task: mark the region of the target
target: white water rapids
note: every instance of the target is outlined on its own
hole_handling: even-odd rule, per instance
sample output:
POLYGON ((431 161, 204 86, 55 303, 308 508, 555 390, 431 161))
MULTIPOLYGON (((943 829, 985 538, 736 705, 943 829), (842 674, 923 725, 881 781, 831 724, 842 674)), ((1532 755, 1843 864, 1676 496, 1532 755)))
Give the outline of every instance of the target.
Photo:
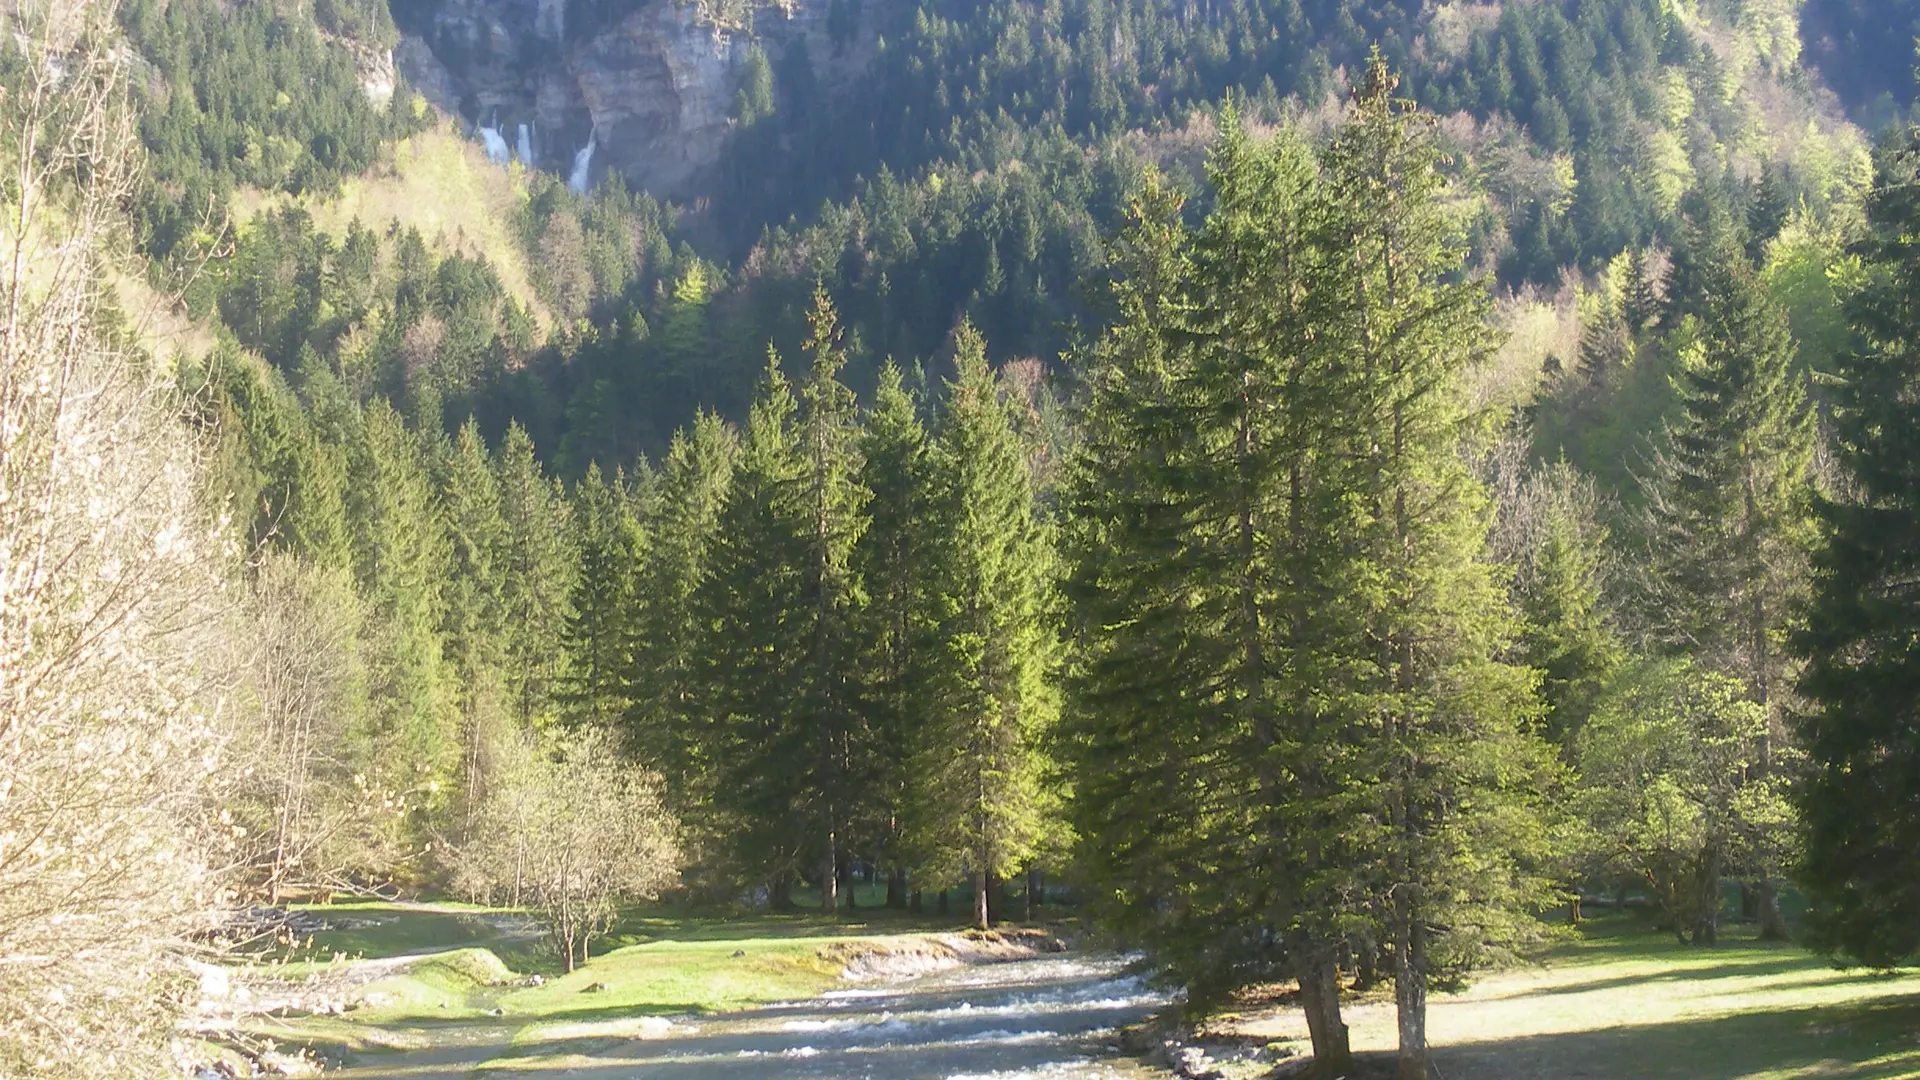
POLYGON ((816 999, 709 1017, 671 1018, 637 1039, 594 1053, 595 1062, 567 1075, 593 1078, 643 1077, 649 1080, 841 1080, 1131 1080, 1164 1075, 1118 1054, 1112 1046, 1117 1028, 1137 1021, 1168 1002, 1167 996, 1122 973, 1118 959, 1052 957, 956 969, 882 987, 832 991, 816 999))
POLYGON ((895 982, 831 991, 817 998, 713 1015, 620 1016, 604 1013, 518 1031, 499 1026, 421 1025, 435 1048, 398 1053, 370 1053, 334 1076, 356 1080, 679 1080, 1154 1080, 1171 1075, 1124 1055, 1115 1048, 1117 1029, 1139 1021, 1168 1002, 1168 996, 1125 974, 1119 958, 1068 955, 971 966, 895 982))

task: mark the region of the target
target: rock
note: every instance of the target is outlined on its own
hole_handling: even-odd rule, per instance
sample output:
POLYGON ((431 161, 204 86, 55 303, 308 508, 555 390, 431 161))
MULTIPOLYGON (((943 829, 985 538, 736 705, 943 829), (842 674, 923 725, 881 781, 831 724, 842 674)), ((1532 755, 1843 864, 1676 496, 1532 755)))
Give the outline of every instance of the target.
POLYGON ((666 0, 641 0, 616 22, 602 16, 590 27, 566 31, 570 23, 595 19, 593 7, 571 12, 558 0, 420 0, 393 60, 410 85, 466 126, 485 121, 509 133, 528 123, 537 163, 564 174, 590 135, 596 136, 595 168, 611 168, 659 198, 696 195, 735 131, 734 108, 747 51, 757 46, 777 62, 794 42, 805 42, 822 92, 841 90, 865 68, 877 51, 870 36, 836 47, 826 29, 829 0, 795 0, 761 8, 748 31, 720 28, 702 18, 703 5, 666 0))
POLYGON ((1172 1068, 1177 1074, 1190 1080, 1221 1080, 1223 1073, 1212 1064, 1205 1050, 1191 1046, 1184 1046, 1172 1050, 1169 1056, 1169 1062, 1172 1068))

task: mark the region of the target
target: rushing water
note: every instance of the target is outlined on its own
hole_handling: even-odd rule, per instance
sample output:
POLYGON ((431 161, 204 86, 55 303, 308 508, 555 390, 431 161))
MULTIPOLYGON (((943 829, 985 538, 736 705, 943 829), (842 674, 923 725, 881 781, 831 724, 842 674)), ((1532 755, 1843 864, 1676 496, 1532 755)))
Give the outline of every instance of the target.
POLYGON ((709 1017, 654 1020, 628 1039, 596 1047, 592 1065, 569 1072, 570 1076, 644 1077, 648 1080, 821 1080, 827 1078, 854 1080, 1132 1080, 1163 1075, 1119 1054, 1114 1047, 1116 1028, 1139 1020, 1168 1001, 1165 995, 1122 973, 1122 962, 1110 958, 1050 957, 959 969, 883 986, 832 991, 816 999, 709 1017))

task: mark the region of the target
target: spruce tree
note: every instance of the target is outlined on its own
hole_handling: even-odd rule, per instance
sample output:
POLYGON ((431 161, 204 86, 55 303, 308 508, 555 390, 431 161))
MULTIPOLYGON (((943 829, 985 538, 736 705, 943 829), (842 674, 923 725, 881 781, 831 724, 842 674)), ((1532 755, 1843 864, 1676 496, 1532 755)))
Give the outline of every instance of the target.
POLYGON ((867 777, 884 855, 893 863, 888 900, 892 907, 904 904, 905 855, 901 825, 910 774, 906 767, 918 714, 914 678, 915 644, 925 623, 919 580, 929 540, 925 528, 929 443, 916 398, 908 391, 898 368, 890 362, 883 366, 860 443, 862 484, 870 494, 868 526, 852 552, 853 565, 867 596, 859 618, 861 696, 870 732, 871 771, 867 777))
POLYGON ((508 714, 505 690, 505 617, 502 595, 505 528, 501 513, 500 494, 487 449, 476 424, 469 419, 450 442, 441 445, 438 487, 439 516, 448 540, 451 572, 443 585, 443 633, 446 655, 459 686, 460 740, 461 746, 460 807, 463 826, 473 819, 485 797, 490 748, 508 714))
POLYGON ((1260 148, 1231 122, 1207 164, 1216 207, 1197 235, 1182 227, 1177 200, 1149 184, 1115 253, 1126 274, 1116 289, 1113 326, 1089 356, 1091 395, 1069 497, 1072 570, 1067 583, 1080 635, 1070 742, 1078 759, 1073 807, 1107 918, 1149 944, 1152 956, 1202 1000, 1220 1000, 1241 987, 1293 976, 1299 981, 1318 1068, 1337 1075, 1350 1061, 1335 964, 1355 914, 1338 897, 1354 892, 1360 860, 1350 844, 1358 783, 1354 701, 1341 695, 1338 679, 1364 628, 1338 598, 1347 583, 1346 549, 1325 542, 1351 511, 1337 479, 1345 375, 1335 353, 1317 347, 1312 328, 1329 287, 1312 230, 1325 210, 1315 194, 1315 164, 1305 146, 1285 135, 1260 148))
POLYGON ((859 700, 857 618, 866 599, 852 560, 853 549, 868 527, 867 507, 871 494, 861 480, 860 419, 854 394, 839 379, 847 361, 837 317, 825 290, 816 290, 806 347, 811 356, 810 372, 802 388, 796 435, 805 470, 803 484, 804 521, 800 539, 806 653, 795 691, 801 728, 808 731, 817 770, 811 782, 823 844, 823 906, 829 913, 837 910, 839 868, 852 825, 864 816, 875 768, 871 738, 859 700))
POLYGON ((976 925, 989 924, 988 891, 998 878, 1024 866, 1048 812, 1044 745, 1059 709, 1053 677, 1060 653, 1049 607, 1054 562, 1048 527, 1039 514, 1022 444, 986 361, 984 340, 968 324, 956 332, 956 377, 949 383, 933 457, 928 519, 932 537, 925 574, 929 623, 920 659, 924 711, 914 758, 915 805, 912 817, 916 844, 935 869, 964 869, 974 880, 976 925))
POLYGON ((1357 97, 1355 112, 1324 153, 1325 178, 1336 201, 1326 223, 1326 249, 1337 257, 1341 317, 1332 329, 1354 363, 1351 494, 1363 510, 1356 530, 1331 542, 1350 544, 1368 569, 1344 600, 1367 610, 1369 642, 1352 685, 1375 699, 1367 749, 1380 777, 1375 796, 1384 812, 1370 841, 1375 918, 1391 947, 1398 1019, 1400 1080, 1423 1080, 1429 1074, 1425 1005, 1429 984, 1449 982, 1531 931, 1534 908, 1546 898, 1544 833, 1537 804, 1548 756, 1531 731, 1534 673, 1499 660, 1511 637, 1511 610, 1486 558, 1487 499, 1464 465, 1461 439, 1470 432, 1465 375, 1495 349, 1483 287, 1450 279, 1462 262, 1440 204, 1443 180, 1429 120, 1392 96, 1396 81, 1376 54, 1357 97))
MULTIPOLYGON (((821 760, 799 702, 802 672, 809 658, 806 530, 808 526, 807 464, 795 432, 796 401, 772 353, 751 411, 702 575, 692 599, 700 631, 693 664, 701 687, 701 736, 715 768, 711 810, 717 835, 746 879, 779 883, 797 874, 823 849, 814 784, 821 760)), ((823 890, 835 876, 828 870, 823 890)))
POLYGON ((663 771, 676 809, 697 806, 712 791, 711 761, 697 717, 704 691, 696 669, 702 632, 692 598, 708 571, 709 553, 717 532, 719 514, 729 486, 738 443, 734 432, 714 414, 702 413, 671 441, 659 478, 658 509, 650 543, 640 569, 641 603, 631 655, 629 729, 638 755, 663 771))
POLYGON ((569 718, 575 722, 609 728, 629 707, 626 682, 635 635, 632 625, 638 593, 638 577, 647 538, 620 477, 609 483, 594 463, 575 487, 573 499, 578 564, 573 581, 569 616, 562 635, 567 667, 559 697, 569 718))
MULTIPOLYGON (((1691 337, 1678 378, 1679 416, 1670 426, 1649 485, 1648 524, 1656 622, 1670 648, 1692 655, 1707 668, 1738 678, 1767 716, 1767 734, 1754 780, 1763 786, 1785 783, 1780 768, 1792 676, 1786 641, 1805 590, 1809 546, 1813 423, 1787 323, 1746 258, 1723 205, 1702 202, 1686 248, 1687 292, 1677 297, 1691 337)), ((1785 837, 1755 838, 1764 937, 1784 936, 1775 883, 1785 837)), ((1714 906, 1703 904, 1699 939, 1712 941, 1714 906)))
POLYGON ((362 751, 377 781, 415 808, 436 806, 457 760, 457 717, 440 635, 443 584, 448 576, 449 554, 435 509, 433 491, 419 438, 385 400, 376 400, 352 426, 348 512, 355 538, 357 580, 367 604, 369 626, 364 633, 371 709, 362 751))
POLYGON ((570 506, 560 485, 544 473, 526 430, 516 423, 510 425, 495 465, 504 527, 501 573, 508 694, 515 715, 525 729, 552 712, 563 653, 557 647, 568 619, 577 555, 573 548, 570 506))
POLYGON ((1920 741, 1912 703, 1920 696, 1920 597, 1910 585, 1920 574, 1920 334, 1920 184, 1916 182, 1916 133, 1908 129, 1879 151, 1863 253, 1872 272, 1867 285, 1848 305, 1859 343, 1839 357, 1831 399, 1836 452, 1845 479, 1832 496, 1818 501, 1822 543, 1815 557, 1810 612, 1794 643, 1806 663, 1798 685, 1807 705, 1801 729, 1812 768, 1796 799, 1803 819, 1804 851, 1798 874, 1808 893, 1812 945, 1829 954, 1876 966, 1892 966, 1920 955, 1920 741))

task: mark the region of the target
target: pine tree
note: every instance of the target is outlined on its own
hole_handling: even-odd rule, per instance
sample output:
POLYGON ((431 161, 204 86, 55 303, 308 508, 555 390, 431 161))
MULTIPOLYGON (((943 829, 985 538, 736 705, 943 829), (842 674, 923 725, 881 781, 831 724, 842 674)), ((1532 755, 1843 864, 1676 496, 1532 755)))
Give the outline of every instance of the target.
MULTIPOLYGON (((1681 307, 1697 335, 1678 378, 1680 414, 1669 430, 1650 483, 1648 519, 1652 579, 1660 628, 1671 648, 1691 654, 1707 668, 1740 679, 1767 716, 1768 744, 1760 749, 1756 784, 1779 784, 1775 745, 1784 753, 1784 719, 1792 678, 1785 642, 1805 587, 1809 545, 1813 422, 1784 314, 1773 304, 1744 254, 1724 207, 1710 203, 1700 208, 1687 246, 1681 307)), ((1785 839, 1755 843, 1765 937, 1785 936, 1774 880, 1781 857, 1765 855, 1785 839)), ((1697 939, 1712 942, 1714 907, 1705 904, 1697 939)))
POLYGON ((559 697, 569 718, 577 723, 609 728, 629 707, 626 682, 635 635, 632 625, 638 593, 638 576, 646 546, 646 535, 620 477, 609 483, 593 463, 575 488, 573 517, 579 560, 572 587, 569 617, 561 637, 568 664, 559 697))
POLYGON ((569 505, 558 482, 545 475, 526 430, 516 423, 510 425, 496 464, 504 533, 501 574, 509 702, 524 729, 551 712, 563 654, 556 646, 569 619, 568 603, 578 556, 573 549, 569 505))
POLYGON ((924 716, 914 760, 916 843, 937 869, 965 869, 974 879, 976 924, 989 924, 988 891, 997 878, 1024 866, 1048 812, 1043 745, 1059 707, 1052 679, 1059 652, 1048 604, 1053 568, 1049 533, 1036 505, 1024 450, 985 358, 985 343, 968 324, 956 335, 956 378, 949 384, 933 458, 934 481, 927 514, 933 543, 923 578, 930 604, 928 633, 920 655, 924 716))
POLYGON ((1307 693, 1353 652, 1360 630, 1334 596, 1345 582, 1341 550, 1319 541, 1342 522, 1348 504, 1333 482, 1336 396, 1347 380, 1331 353, 1315 348, 1310 328, 1328 284, 1310 231, 1324 210, 1313 196, 1314 163, 1304 146, 1285 136, 1260 149, 1232 123, 1207 164, 1217 206, 1197 236, 1184 235, 1175 201, 1154 186, 1145 193, 1118 257, 1129 273, 1117 296, 1119 316, 1092 358, 1095 377, 1072 498, 1074 570, 1069 582, 1083 636, 1072 740, 1080 757, 1074 807, 1097 877, 1113 891, 1108 916, 1152 944, 1153 955, 1204 1000, 1218 1000, 1239 987, 1294 976, 1300 984, 1318 1067, 1337 1073, 1350 1061, 1334 965, 1352 915, 1336 898, 1352 885, 1353 740, 1340 698, 1307 693))
POLYGON ((1848 304, 1860 344, 1840 357, 1832 396, 1836 451, 1846 483, 1818 505, 1823 544, 1816 554, 1810 612, 1796 639, 1796 652, 1807 661, 1798 686, 1808 705, 1801 730, 1813 768, 1796 798, 1804 821, 1804 854, 1798 875, 1809 893, 1811 942, 1824 952, 1876 966, 1894 966, 1920 953, 1920 750, 1912 704, 1920 692, 1920 656, 1911 645, 1920 633, 1920 598, 1909 585, 1920 572, 1920 401, 1920 250, 1920 184, 1915 183, 1917 134, 1909 129, 1879 151, 1864 253, 1873 272, 1867 287, 1848 304))

